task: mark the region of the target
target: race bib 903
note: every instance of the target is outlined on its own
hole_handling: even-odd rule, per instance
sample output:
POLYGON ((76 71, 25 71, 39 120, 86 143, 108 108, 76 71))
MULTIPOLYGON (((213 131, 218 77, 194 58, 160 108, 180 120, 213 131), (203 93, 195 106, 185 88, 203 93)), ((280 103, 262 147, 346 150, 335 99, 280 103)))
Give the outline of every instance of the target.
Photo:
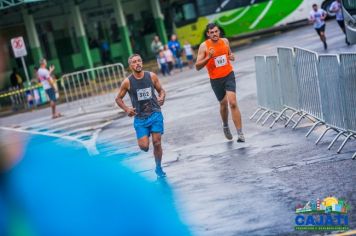
POLYGON ((137 95, 138 101, 148 100, 152 98, 152 89, 150 88, 146 88, 142 89, 135 90, 137 91, 137 95))
POLYGON ((224 66, 227 64, 227 59, 225 54, 214 58, 215 66, 215 67, 219 67, 224 66))

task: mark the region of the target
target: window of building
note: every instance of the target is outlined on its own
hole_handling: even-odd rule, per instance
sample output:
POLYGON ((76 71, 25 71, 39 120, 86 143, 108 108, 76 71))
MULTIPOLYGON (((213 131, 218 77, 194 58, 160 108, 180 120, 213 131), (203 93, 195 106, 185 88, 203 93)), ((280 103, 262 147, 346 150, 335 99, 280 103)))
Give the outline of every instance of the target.
POLYGON ((175 24, 179 27, 179 26, 195 21, 197 18, 198 17, 197 8, 193 0, 182 4, 178 4, 174 5, 173 9, 174 19, 175 24))

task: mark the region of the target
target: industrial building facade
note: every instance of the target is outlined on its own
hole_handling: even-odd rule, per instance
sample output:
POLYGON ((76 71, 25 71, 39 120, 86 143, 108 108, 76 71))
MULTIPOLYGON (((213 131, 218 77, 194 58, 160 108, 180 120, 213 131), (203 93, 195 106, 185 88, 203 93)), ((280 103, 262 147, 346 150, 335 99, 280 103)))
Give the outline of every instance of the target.
POLYGON ((48 62, 56 66, 56 73, 61 74, 116 62, 125 62, 128 56, 134 52, 139 52, 145 58, 153 57, 150 47, 154 35, 159 35, 162 42, 167 44, 167 33, 171 33, 171 27, 169 21, 165 20, 165 15, 169 15, 169 2, 160 0, 59 0, 37 1, 6 1, 9 5, 0 4, 0 28, 1 46, 7 57, 7 76, 14 67, 23 70, 21 60, 14 58, 10 42, 12 38, 22 36, 25 42, 28 54, 25 59, 30 74, 41 58, 47 58, 48 62))

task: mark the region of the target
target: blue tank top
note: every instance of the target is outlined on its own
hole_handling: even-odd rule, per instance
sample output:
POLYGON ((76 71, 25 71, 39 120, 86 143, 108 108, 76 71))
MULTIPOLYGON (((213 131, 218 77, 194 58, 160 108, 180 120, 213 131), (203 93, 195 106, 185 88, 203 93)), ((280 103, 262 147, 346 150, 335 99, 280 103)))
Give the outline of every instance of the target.
POLYGON ((161 110, 156 97, 155 92, 154 86, 151 77, 150 72, 144 70, 144 75, 142 79, 138 79, 132 74, 128 77, 130 84, 129 94, 131 101, 132 105, 135 109, 138 118, 146 118, 154 112, 160 112, 161 110))

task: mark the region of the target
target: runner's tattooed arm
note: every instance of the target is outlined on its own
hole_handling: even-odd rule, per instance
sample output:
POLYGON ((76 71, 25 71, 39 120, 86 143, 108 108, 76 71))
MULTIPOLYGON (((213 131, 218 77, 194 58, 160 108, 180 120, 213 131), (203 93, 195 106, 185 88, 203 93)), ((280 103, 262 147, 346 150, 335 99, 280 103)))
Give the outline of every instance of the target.
POLYGON ((166 95, 165 91, 162 87, 156 74, 152 72, 150 72, 152 81, 154 86, 154 87, 158 93, 159 95, 157 99, 160 106, 162 106, 164 103, 165 99, 165 95, 166 95))
POLYGON ((135 108, 129 107, 124 103, 123 99, 128 91, 129 90, 129 86, 130 84, 128 78, 126 78, 122 83, 120 87, 119 92, 115 100, 118 106, 126 112, 124 113, 128 113, 126 114, 131 117, 136 115, 135 108))
POLYGON ((206 52, 207 51, 206 44, 204 43, 202 43, 199 48, 196 62, 195 66, 198 71, 205 67, 208 62, 212 57, 214 53, 214 49, 211 48, 210 47, 208 55, 206 52))

